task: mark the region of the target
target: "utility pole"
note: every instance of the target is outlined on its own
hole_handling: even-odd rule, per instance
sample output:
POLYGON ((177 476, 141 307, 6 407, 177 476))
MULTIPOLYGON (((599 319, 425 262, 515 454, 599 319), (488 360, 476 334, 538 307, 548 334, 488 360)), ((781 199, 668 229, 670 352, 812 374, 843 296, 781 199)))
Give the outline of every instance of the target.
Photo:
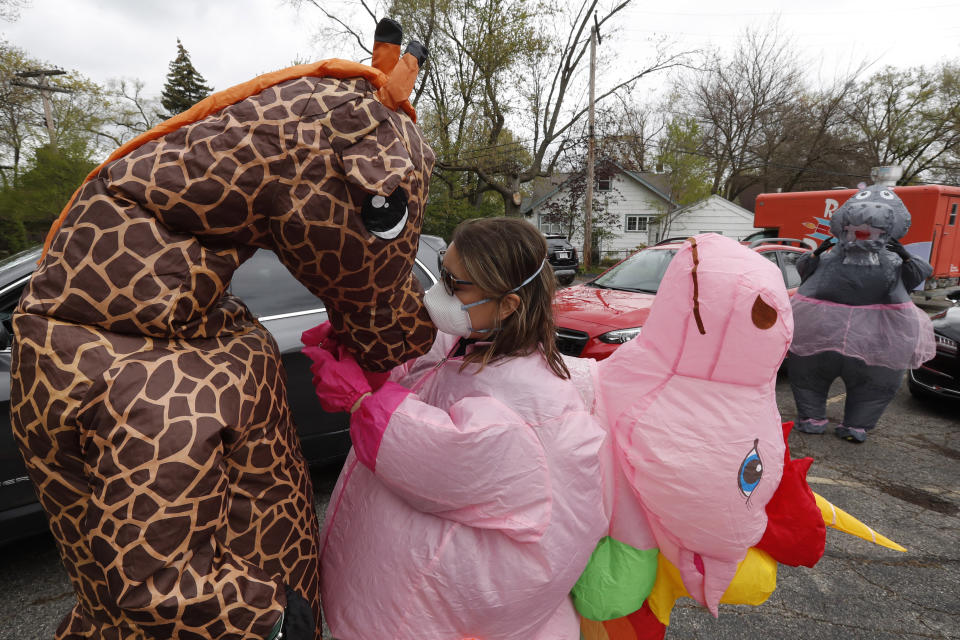
POLYGON ((594 25, 591 29, 590 42, 589 102, 588 117, 588 146, 584 222, 583 270, 590 270, 592 259, 592 223, 594 184, 595 137, 594 124, 596 48, 599 37, 599 29, 595 12, 594 17, 594 25))
POLYGON ((66 74, 66 71, 57 69, 34 70, 18 72, 13 74, 19 78, 39 78, 36 84, 15 80, 10 83, 17 86, 35 89, 40 91, 43 103, 46 124, 51 145, 56 147, 56 133, 52 115, 51 92, 73 93, 73 90, 51 86, 48 82, 49 76, 66 74))

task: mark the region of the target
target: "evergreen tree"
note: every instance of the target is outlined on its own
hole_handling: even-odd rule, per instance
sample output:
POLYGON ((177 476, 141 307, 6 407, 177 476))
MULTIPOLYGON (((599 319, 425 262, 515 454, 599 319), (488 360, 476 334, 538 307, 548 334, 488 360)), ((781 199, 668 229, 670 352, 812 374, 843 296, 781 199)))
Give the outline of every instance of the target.
POLYGON ((193 65, 187 51, 183 46, 178 37, 177 42, 178 53, 176 57, 169 65, 169 70, 161 96, 161 104, 170 117, 188 109, 197 102, 208 96, 214 90, 206 85, 206 81, 193 65))

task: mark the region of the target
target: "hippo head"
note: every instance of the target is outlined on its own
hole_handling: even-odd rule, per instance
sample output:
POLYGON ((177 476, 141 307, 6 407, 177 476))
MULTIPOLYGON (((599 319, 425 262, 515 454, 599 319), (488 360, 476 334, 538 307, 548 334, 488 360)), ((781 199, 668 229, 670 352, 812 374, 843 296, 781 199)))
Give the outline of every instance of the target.
POLYGON ((911 220, 910 214, 901 200, 890 187, 879 185, 870 185, 860 190, 845 202, 834 214, 831 220, 831 232, 837 240, 839 249, 845 254, 877 254, 891 238, 898 240, 904 236, 910 228, 911 220))

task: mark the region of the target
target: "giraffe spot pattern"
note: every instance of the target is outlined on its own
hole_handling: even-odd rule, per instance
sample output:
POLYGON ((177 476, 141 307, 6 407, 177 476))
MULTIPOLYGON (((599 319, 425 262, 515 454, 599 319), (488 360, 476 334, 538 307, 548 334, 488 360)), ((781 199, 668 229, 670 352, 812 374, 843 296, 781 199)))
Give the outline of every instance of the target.
POLYGON ((215 639, 265 637, 279 617, 286 583, 309 598, 319 622, 318 534, 309 475, 286 401, 286 384, 276 344, 240 301, 227 293, 233 271, 258 248, 271 248, 307 288, 324 300, 336 331, 369 368, 388 367, 429 348, 434 330, 421 304, 422 293, 411 272, 434 155, 409 117, 382 107, 365 79, 299 78, 262 91, 201 121, 169 133, 108 164, 81 189, 23 297, 15 318, 11 397, 14 430, 78 600, 56 632, 57 639, 162 637, 215 639), (409 226, 394 242, 377 239, 364 229, 358 210, 371 191, 393 185, 409 193, 409 226))

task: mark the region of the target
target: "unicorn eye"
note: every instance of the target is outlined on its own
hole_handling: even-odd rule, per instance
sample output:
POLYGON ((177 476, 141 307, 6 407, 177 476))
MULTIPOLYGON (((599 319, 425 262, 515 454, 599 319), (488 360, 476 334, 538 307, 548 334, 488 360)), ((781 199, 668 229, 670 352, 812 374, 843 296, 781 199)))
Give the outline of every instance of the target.
POLYGON ((857 199, 864 199, 870 196, 871 195, 871 191, 867 190, 866 191, 862 191, 855 195, 854 197, 857 199))
POLYGON ((745 498, 749 498, 758 485, 762 477, 762 462, 757 449, 758 440, 755 440, 753 447, 744 459, 740 466, 738 474, 738 487, 740 491, 745 498))
POLYGON ((882 190, 879 194, 882 198, 886 199, 891 200, 895 198, 895 195, 891 192, 886 190, 882 190))

